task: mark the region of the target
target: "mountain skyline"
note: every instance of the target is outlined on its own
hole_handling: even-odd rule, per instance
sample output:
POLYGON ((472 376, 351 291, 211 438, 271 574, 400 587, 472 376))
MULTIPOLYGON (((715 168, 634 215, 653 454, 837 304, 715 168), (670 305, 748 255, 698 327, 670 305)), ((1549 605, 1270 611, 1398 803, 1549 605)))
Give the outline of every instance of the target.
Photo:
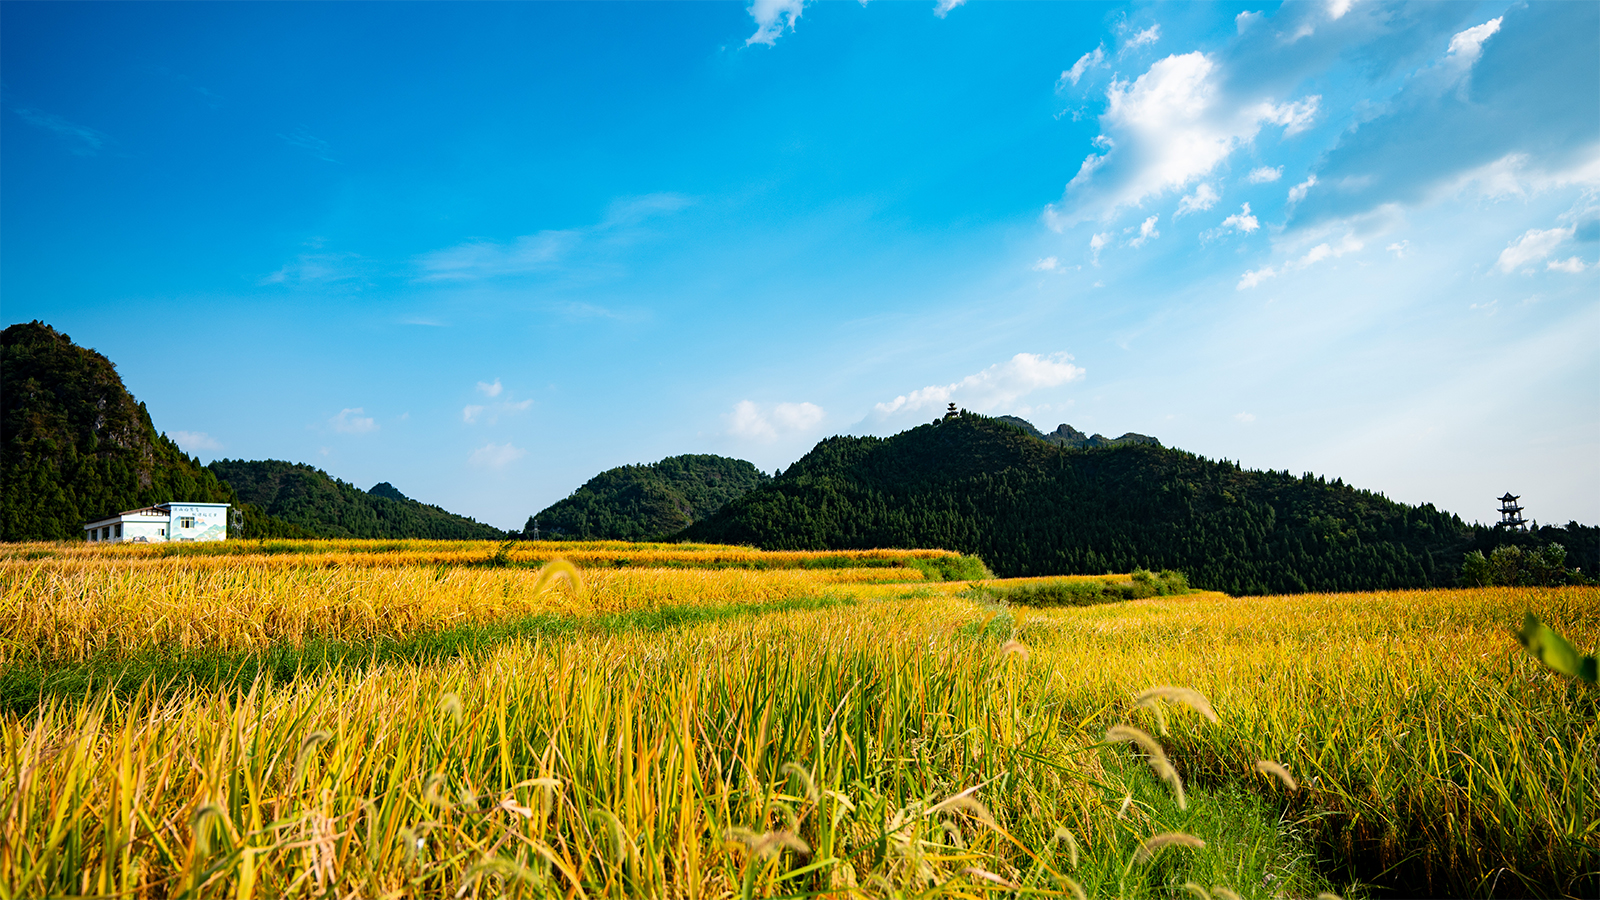
POLYGON ((41 319, 109 357, 155 421, 190 455, 304 461, 352 484, 401 483, 409 495, 511 531, 603 469, 707 452, 785 468, 828 434, 892 434, 939 416, 946 404, 1110 435, 1132 432, 1251 468, 1309 471, 1487 523, 1508 488, 1540 522, 1600 521, 1600 70, 1600 8, 1593 4, 808 4, 757 0, 754 4, 240 5, 213 6, 0 4, 0 290, 5 324, 41 319))

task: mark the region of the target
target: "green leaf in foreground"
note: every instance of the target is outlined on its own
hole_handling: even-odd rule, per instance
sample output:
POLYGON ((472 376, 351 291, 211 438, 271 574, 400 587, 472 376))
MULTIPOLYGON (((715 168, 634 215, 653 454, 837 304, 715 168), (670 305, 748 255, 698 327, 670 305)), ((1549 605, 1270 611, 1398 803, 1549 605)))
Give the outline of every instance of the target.
POLYGON ((1530 653, 1556 672, 1593 684, 1597 682, 1597 663, 1595 655, 1581 656, 1575 647, 1558 633, 1543 623, 1531 612, 1526 614, 1523 627, 1516 635, 1521 643, 1530 653))

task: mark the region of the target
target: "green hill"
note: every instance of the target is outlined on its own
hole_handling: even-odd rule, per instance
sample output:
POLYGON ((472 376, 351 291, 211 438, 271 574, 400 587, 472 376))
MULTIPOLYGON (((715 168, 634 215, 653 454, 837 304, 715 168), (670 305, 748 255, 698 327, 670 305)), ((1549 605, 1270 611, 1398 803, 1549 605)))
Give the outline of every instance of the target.
POLYGON ((275 517, 298 526, 311 536, 334 538, 398 538, 503 540, 507 535, 499 529, 409 498, 385 481, 366 492, 309 465, 275 460, 253 461, 224 459, 212 462, 208 469, 237 492, 241 499, 258 506, 275 517))
POLYGON ((749 462, 713 455, 685 455, 666 458, 654 464, 622 466, 602 472, 573 493, 530 518, 524 530, 524 537, 630 540, 643 540, 675 533, 712 514, 729 502, 772 479, 749 462))
MULTIPOLYGON (((154 427, 146 408, 127 391, 111 361, 96 351, 75 345, 68 337, 40 321, 10 325, 0 335, 0 489, 0 541, 81 539, 84 521, 168 500, 239 503, 233 491, 154 427)), ((245 506, 246 529, 269 536, 291 536, 296 532, 245 506)))
POLYGON ((979 555, 1000 577, 1171 569, 1185 572, 1196 586, 1241 593, 1384 589, 1454 584, 1465 551, 1492 539, 1492 530, 1474 527, 1429 505, 1410 506, 1324 478, 1248 470, 1152 443, 1114 441, 1113 445, 1084 450, 1049 442, 1007 422, 966 413, 887 438, 837 437, 823 441, 781 476, 757 488, 681 534, 684 539, 751 544, 767 549, 818 549, 939 547, 979 555))

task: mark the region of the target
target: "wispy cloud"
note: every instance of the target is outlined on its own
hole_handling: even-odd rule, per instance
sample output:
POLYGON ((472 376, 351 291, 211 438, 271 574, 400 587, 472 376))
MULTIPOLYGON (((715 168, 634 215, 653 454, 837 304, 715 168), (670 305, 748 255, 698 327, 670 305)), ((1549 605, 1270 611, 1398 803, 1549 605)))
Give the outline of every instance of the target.
POLYGON ((1123 44, 1123 51, 1135 49, 1156 43, 1160 38, 1160 24, 1155 24, 1148 28, 1137 32, 1123 44))
POLYGON ((198 451, 214 451, 223 449, 223 445, 205 432, 173 431, 170 436, 184 450, 191 453, 198 451))
POLYGON ((469 463, 476 467, 494 469, 502 469, 527 455, 526 449, 516 447, 510 443, 500 444, 490 442, 472 452, 469 458, 469 463))
POLYGON ((1258 184, 1274 182, 1282 178, 1283 166, 1273 168, 1263 166, 1251 170, 1246 177, 1246 181, 1251 184, 1258 184))
POLYGON ((772 47, 786 29, 792 31, 803 10, 804 0, 752 0, 747 10, 758 26, 756 32, 746 40, 745 45, 762 44, 772 47))
POLYGON ((729 434, 741 438, 769 442, 779 438, 805 434, 812 431, 825 420, 825 413, 822 408, 809 402, 782 402, 769 408, 749 400, 743 400, 736 404, 726 418, 729 434))
POLYGON ((1307 195, 1310 189, 1318 183, 1317 175, 1312 174, 1304 181, 1290 188, 1287 195, 1287 203, 1294 204, 1301 202, 1307 195))
MULTIPOLYGON (((1160 234, 1155 227, 1160 215, 1152 215, 1144 220, 1138 227, 1138 237, 1134 238, 1127 243, 1130 248, 1137 248, 1142 246, 1150 240, 1159 238, 1160 234)), ((1132 231, 1134 227, 1130 226, 1126 231, 1132 231)))
POLYGON ((326 141, 312 134, 302 126, 289 134, 278 133, 277 137, 289 144, 305 151, 314 157, 327 162, 336 163, 342 162, 333 155, 331 144, 326 141))
POLYGON ((1054 256, 1049 256, 1038 260, 1030 267, 1034 271, 1053 271, 1057 270, 1059 263, 1058 258, 1054 256))
POLYGON ((1201 182, 1193 194, 1181 196, 1178 208, 1174 215, 1174 220, 1188 214, 1211 209, 1220 198, 1220 194, 1208 183, 1201 182))
POLYGON ((1056 86, 1059 91, 1067 84, 1076 85, 1090 69, 1106 66, 1106 56, 1103 43, 1092 51, 1081 56, 1071 68, 1062 72, 1056 86))
POLYGON ((1528 267, 1549 257, 1558 246, 1574 234, 1574 227, 1546 229, 1530 229, 1506 247, 1499 255, 1496 265, 1504 273, 1510 273, 1520 268, 1528 267))
POLYGON ((52 133, 66 141, 69 151, 77 156, 96 156, 106 147, 110 140, 106 134, 90 127, 77 124, 56 115, 25 107, 14 107, 13 111, 23 120, 36 127, 52 133))
POLYGON ((940 18, 944 18, 955 8, 965 4, 968 0, 937 0, 934 11, 934 15, 940 18))
POLYGON ((257 285, 323 285, 360 278, 363 274, 360 255, 349 252, 313 253, 300 254, 275 271, 259 279, 257 285))
POLYGON ((1237 290, 1248 290, 1271 278, 1307 268, 1328 259, 1335 259, 1363 249, 1365 243, 1351 234, 1346 234, 1338 243, 1324 242, 1317 244, 1300 257, 1288 260, 1276 267, 1268 266, 1255 270, 1245 272, 1236 286, 1237 290))
MULTIPOLYGON (((680 194, 658 193, 613 201, 603 220, 591 226, 570 229, 546 230, 518 237, 506 242, 476 239, 420 255, 415 261, 422 281, 466 281, 561 271, 572 266, 574 257, 583 258, 584 252, 608 242, 627 241, 645 221, 677 212, 692 204, 693 200, 680 194)), ((590 314, 610 314, 598 307, 588 307, 590 314)))
POLYGON ((1019 352, 1011 359, 949 384, 928 386, 875 405, 874 410, 879 419, 933 409, 942 411, 949 402, 980 412, 1005 412, 1021 398, 1036 390, 1058 386, 1083 378, 1086 370, 1071 363, 1072 356, 1062 353, 1045 356, 1019 352))
POLYGON ((501 380, 497 378, 492 383, 479 381, 474 389, 488 398, 498 398, 506 393, 506 399, 497 399, 485 404, 468 404, 463 407, 461 417, 465 424, 477 424, 481 422, 493 425, 498 423, 500 417, 528 411, 533 405, 533 399, 512 400, 506 392, 501 380))
POLYGON ((380 427, 373 417, 365 416, 363 408, 346 408, 328 420, 329 425, 337 432, 347 434, 364 434, 377 431, 380 427))

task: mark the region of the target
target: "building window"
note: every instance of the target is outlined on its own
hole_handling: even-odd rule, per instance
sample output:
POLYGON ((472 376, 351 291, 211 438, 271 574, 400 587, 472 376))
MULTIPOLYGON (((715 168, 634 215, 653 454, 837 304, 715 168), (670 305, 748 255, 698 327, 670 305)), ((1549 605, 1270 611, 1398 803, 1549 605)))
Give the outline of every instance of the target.
POLYGON ((166 528, 162 526, 159 531, 161 537, 166 537, 166 528))
POLYGON ((123 525, 119 523, 114 526, 114 537, 119 538, 123 536, 123 525))
POLYGON ((192 517, 180 517, 179 527, 185 529, 191 529, 195 527, 195 519, 192 517))

